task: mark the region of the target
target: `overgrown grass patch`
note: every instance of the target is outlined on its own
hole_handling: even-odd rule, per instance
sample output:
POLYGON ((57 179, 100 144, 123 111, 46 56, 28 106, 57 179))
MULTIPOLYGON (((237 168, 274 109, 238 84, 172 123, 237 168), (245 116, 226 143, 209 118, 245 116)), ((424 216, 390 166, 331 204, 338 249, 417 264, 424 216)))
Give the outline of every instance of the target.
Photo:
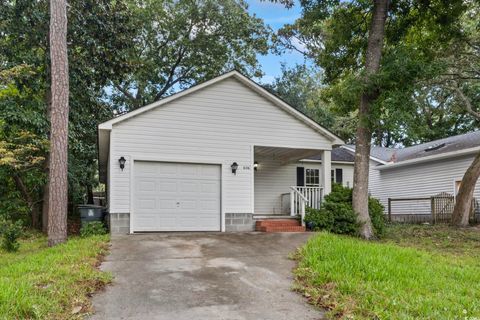
POLYGON ((424 250, 432 251, 447 255, 452 255, 465 257, 469 256, 474 257, 480 257, 480 227, 456 228, 444 224, 432 225, 393 224, 388 227, 388 231, 383 241, 400 245, 406 247, 412 247, 424 250))
POLYGON ((0 314, 2 319, 55 319, 80 318, 81 314, 90 310, 90 305, 88 296, 110 281, 112 276, 102 272, 96 268, 108 247, 108 236, 96 236, 85 238, 71 237, 67 243, 50 248, 47 247, 47 239, 37 234, 27 239, 22 240, 20 250, 15 253, 7 253, 0 250, 0 314))
MULTIPOLYGON (((424 239, 411 240, 416 246, 410 247, 406 241, 396 240, 392 235, 382 242, 368 242, 356 238, 325 233, 319 233, 308 241, 306 245, 298 252, 298 266, 295 271, 296 279, 296 289, 300 291, 313 303, 329 310, 328 314, 331 318, 378 319, 466 319, 480 316, 480 265, 477 258, 469 254, 448 253, 441 250, 430 250, 431 241, 424 239), (424 241, 429 244, 423 247, 417 244, 424 241), (398 241, 403 245, 394 244, 398 241)), ((390 232, 397 233, 397 229, 390 232)))

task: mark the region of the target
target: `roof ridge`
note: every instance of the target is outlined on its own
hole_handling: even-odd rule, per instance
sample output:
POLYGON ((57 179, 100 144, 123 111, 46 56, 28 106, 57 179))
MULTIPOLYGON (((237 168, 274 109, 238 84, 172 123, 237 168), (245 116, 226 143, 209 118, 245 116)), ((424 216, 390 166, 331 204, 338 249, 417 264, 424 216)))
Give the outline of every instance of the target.
POLYGON ((417 148, 424 145, 433 144, 438 144, 445 141, 446 140, 453 140, 456 138, 458 138, 464 136, 476 134, 480 134, 480 130, 476 130, 469 132, 447 137, 429 141, 410 146, 408 147, 402 148, 402 150, 413 148, 417 148))

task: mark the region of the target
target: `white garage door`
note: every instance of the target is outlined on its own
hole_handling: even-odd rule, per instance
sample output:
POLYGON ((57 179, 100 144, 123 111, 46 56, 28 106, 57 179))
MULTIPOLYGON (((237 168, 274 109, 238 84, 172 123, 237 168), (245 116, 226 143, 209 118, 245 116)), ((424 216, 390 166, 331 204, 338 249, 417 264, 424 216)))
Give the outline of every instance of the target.
POLYGON ((219 165, 154 162, 136 161, 134 167, 134 211, 132 215, 132 223, 133 231, 220 231, 221 209, 220 199, 221 187, 221 174, 219 165))

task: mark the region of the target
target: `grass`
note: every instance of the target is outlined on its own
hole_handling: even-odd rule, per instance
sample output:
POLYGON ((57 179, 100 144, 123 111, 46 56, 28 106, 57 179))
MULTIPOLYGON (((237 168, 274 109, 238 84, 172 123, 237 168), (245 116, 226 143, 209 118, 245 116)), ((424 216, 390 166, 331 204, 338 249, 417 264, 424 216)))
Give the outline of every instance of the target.
POLYGON ((295 271, 296 281, 296 289, 304 294, 311 303, 327 309, 329 318, 358 319, 475 319, 480 317, 480 255, 480 233, 478 229, 459 230, 448 227, 416 226, 393 226, 388 228, 386 240, 374 242, 368 242, 356 238, 325 233, 320 233, 311 239, 307 243, 298 253, 298 266, 295 271))
POLYGON ((107 250, 108 236, 96 236, 85 238, 72 237, 66 243, 51 248, 47 247, 47 241, 45 237, 38 235, 34 235, 22 240, 20 250, 15 253, 7 253, 0 250, 0 319, 70 319, 81 318, 83 313, 90 311, 90 305, 88 296, 110 281, 111 275, 99 271, 96 267, 107 250))

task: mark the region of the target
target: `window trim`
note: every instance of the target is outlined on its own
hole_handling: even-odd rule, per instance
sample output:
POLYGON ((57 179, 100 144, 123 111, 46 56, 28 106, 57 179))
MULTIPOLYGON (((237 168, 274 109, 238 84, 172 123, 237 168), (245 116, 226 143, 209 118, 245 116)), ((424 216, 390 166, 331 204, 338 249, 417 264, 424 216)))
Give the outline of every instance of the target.
POLYGON ((320 187, 320 169, 314 168, 304 168, 305 171, 304 176, 304 186, 307 187, 320 187), (317 178, 318 179, 318 183, 317 184, 313 183, 308 183, 307 180, 307 172, 311 172, 312 171, 316 173, 316 174, 313 175, 314 182, 317 178))

